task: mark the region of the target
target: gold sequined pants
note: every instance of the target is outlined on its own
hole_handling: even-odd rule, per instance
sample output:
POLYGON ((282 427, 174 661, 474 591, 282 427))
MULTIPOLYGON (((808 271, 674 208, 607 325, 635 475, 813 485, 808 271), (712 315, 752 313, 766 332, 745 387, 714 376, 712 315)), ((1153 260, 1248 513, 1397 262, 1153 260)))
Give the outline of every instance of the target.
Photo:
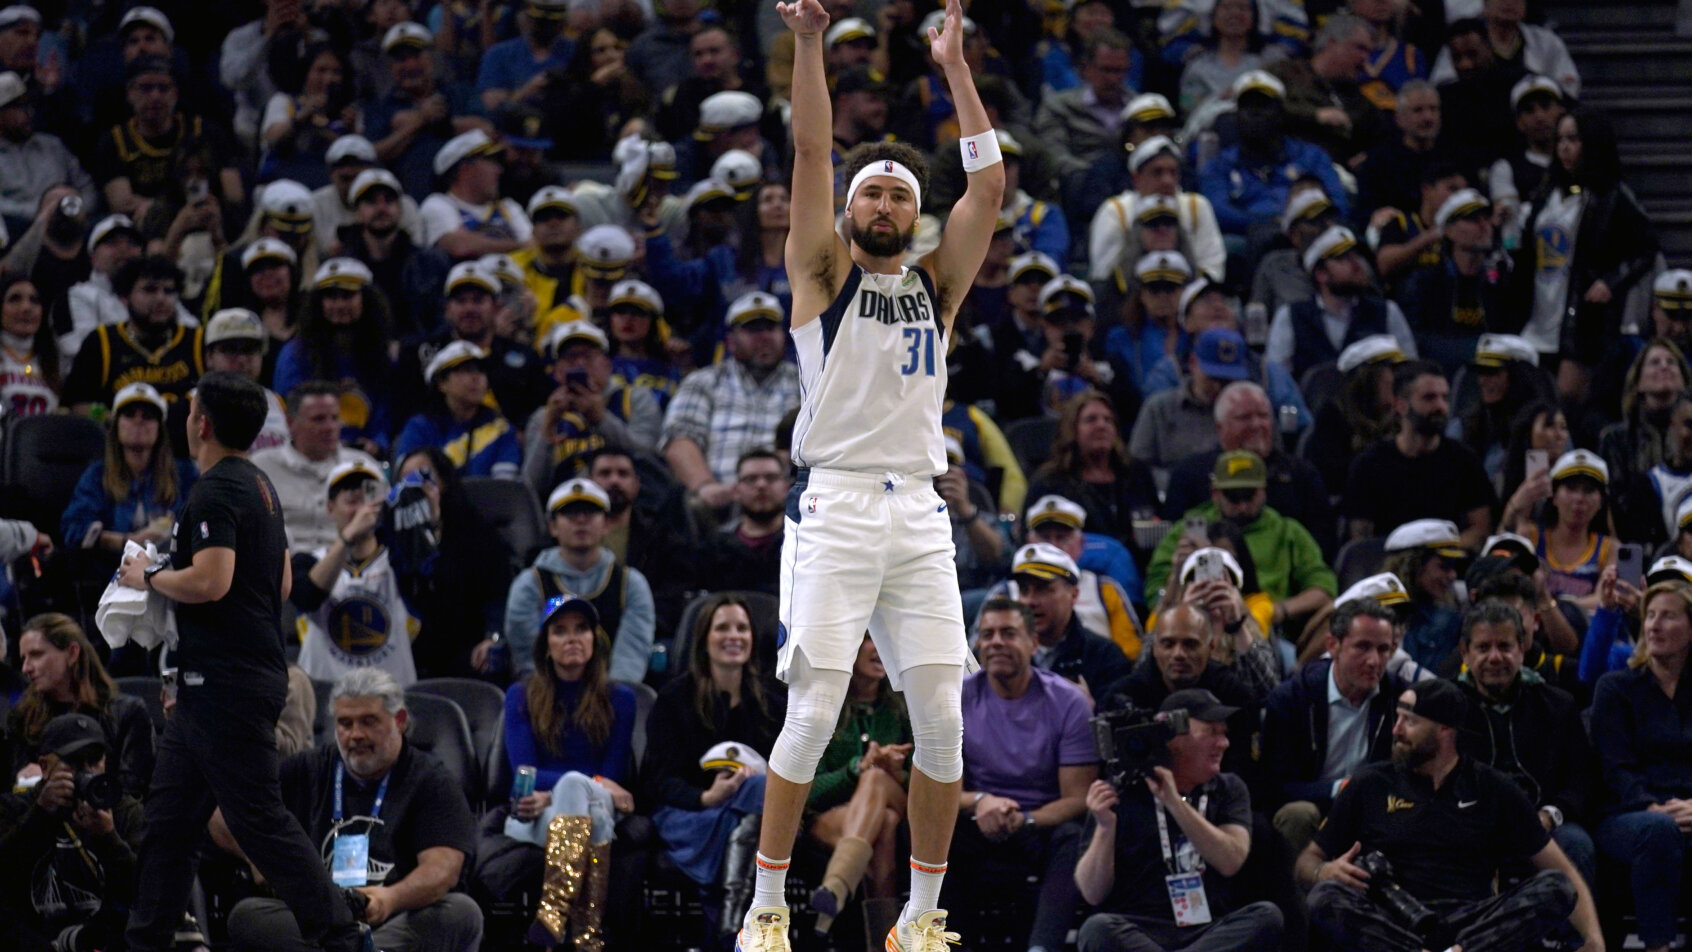
POLYGON ((602 916, 609 883, 610 844, 591 844, 591 819, 585 816, 557 816, 549 824, 543 887, 536 920, 529 933, 529 940, 548 947, 562 943, 568 934, 577 952, 600 952, 603 948, 602 916))

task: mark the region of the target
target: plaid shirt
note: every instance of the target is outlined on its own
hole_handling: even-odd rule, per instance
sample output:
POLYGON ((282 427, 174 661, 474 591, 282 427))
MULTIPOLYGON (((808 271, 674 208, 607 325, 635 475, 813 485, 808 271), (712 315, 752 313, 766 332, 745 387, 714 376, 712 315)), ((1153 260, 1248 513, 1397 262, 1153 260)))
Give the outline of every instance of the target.
POLYGON ((800 384, 797 364, 785 360, 760 383, 735 359, 725 359, 721 363, 692 372, 682 381, 668 407, 660 439, 661 451, 675 439, 686 438, 699 445, 716 480, 726 485, 735 482, 737 461, 741 453, 753 448, 773 446, 776 427, 782 416, 800 402, 800 384))

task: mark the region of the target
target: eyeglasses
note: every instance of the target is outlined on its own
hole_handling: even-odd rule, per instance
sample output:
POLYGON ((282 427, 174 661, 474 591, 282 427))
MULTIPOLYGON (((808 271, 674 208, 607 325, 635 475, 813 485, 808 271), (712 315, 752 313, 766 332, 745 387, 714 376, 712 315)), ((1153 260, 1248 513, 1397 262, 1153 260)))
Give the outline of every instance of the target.
POLYGON ((1253 488, 1236 488, 1222 490, 1223 498, 1232 504, 1245 504, 1254 500, 1258 490, 1253 488))

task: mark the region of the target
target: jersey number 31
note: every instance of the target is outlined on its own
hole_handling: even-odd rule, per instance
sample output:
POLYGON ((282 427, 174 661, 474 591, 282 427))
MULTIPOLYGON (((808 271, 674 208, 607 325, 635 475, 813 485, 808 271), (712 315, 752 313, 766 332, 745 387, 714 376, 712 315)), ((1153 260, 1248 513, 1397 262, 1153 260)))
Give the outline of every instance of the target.
POLYGON ((908 348, 905 355, 906 359, 900 368, 900 373, 904 375, 916 374, 920 365, 924 374, 931 377, 935 375, 934 329, 930 327, 921 328, 907 327, 902 330, 908 348))

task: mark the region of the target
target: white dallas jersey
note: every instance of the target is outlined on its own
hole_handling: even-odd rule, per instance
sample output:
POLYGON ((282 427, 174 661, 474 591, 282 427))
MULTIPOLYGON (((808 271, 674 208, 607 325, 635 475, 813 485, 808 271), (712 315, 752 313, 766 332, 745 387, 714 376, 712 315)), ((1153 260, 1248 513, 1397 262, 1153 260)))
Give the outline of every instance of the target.
MULTIPOLYGON (((378 667, 392 675, 404 688, 417 680, 411 645, 416 626, 403 601, 387 550, 384 546, 362 567, 349 560, 342 568, 328 597, 316 610, 300 615, 297 623, 303 642, 298 664, 312 679, 333 682, 351 668, 378 667)), ((319 561, 326 555, 327 548, 312 553, 319 561)))
POLYGON ((878 474, 889 473, 921 477, 937 476, 947 469, 941 420, 947 381, 947 339, 932 279, 921 267, 904 267, 900 274, 874 274, 854 265, 842 290, 818 319, 791 332, 800 368, 801 404, 793 435, 792 457, 798 466, 878 474))

